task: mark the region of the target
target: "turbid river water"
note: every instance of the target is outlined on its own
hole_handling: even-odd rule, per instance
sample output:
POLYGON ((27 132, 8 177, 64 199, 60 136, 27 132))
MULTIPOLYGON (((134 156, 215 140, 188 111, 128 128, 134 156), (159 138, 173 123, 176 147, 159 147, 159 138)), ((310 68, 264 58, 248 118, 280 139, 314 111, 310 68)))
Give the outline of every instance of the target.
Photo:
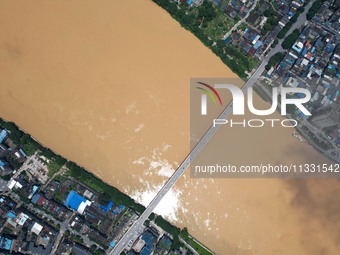
MULTIPOLYGON (((44 144, 64 156, 84 166, 107 182, 119 188, 146 205, 189 152, 189 77, 236 77, 233 73, 205 46, 150 0, 54 1, 31 1, 1 0, 0 5, 0 87, 0 116, 7 120, 13 121, 44 144)), ((193 235, 219 254, 338 254, 340 235, 339 197, 340 185, 337 180, 223 179, 190 179, 188 171, 175 186, 156 210, 181 227, 186 226, 193 235)), ((230 144, 229 157, 235 162, 307 162, 312 159, 321 162, 326 160, 307 145, 292 137, 292 130, 263 128, 254 130, 220 130, 208 146, 215 146, 221 136, 227 137, 230 144)), ((266 105, 257 96, 255 100, 258 105, 266 105)))

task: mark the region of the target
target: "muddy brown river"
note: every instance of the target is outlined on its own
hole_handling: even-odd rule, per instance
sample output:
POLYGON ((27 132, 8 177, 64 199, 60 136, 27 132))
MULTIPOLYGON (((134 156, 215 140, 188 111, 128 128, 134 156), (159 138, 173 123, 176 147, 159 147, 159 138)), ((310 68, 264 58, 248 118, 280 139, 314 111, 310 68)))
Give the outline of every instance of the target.
MULTIPOLYGON (((214 54, 189 32, 185 30, 163 10, 150 0, 52 1, 33 1, 1 0, 0 5, 0 116, 6 120, 13 121, 45 145, 67 158, 85 167, 104 180, 127 193, 146 205, 189 152, 189 86, 191 77, 237 77, 214 54)), ((218 254, 260 254, 264 255, 281 254, 339 254, 340 226, 339 180, 249 179, 191 179, 188 170, 156 209, 157 213, 162 214, 175 224, 182 227, 187 226, 192 234, 218 254)), ((327 162, 324 158, 306 144, 300 142, 292 136, 292 129, 261 128, 255 130, 221 129, 209 143, 208 147, 218 146, 221 136, 228 140, 230 147, 228 155, 234 163, 251 162, 282 163, 318 161, 327 162)), ((254 102, 259 106, 268 107, 260 98, 256 97, 254 102)))

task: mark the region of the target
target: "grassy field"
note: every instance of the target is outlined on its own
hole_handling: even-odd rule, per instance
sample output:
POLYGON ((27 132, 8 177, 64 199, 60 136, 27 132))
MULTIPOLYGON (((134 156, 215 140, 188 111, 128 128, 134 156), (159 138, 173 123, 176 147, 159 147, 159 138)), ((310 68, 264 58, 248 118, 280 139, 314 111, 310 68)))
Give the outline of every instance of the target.
POLYGON ((198 252, 202 255, 213 255, 213 254, 200 244, 195 241, 192 237, 190 237, 186 240, 187 242, 190 246, 191 246, 198 252))
POLYGON ((229 18, 218 8, 216 10, 217 14, 215 19, 210 22, 207 28, 204 29, 204 32, 209 35, 210 38, 215 41, 220 39, 236 24, 236 20, 233 20, 229 18))

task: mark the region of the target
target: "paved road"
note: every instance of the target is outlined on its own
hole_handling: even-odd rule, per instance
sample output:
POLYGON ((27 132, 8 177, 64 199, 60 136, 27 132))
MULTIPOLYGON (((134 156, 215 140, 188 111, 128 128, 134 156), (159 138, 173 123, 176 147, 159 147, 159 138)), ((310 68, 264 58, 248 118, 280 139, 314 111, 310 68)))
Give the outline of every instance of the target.
MULTIPOLYGON (((140 217, 131 227, 120 240, 116 245, 112 251, 107 254, 114 255, 119 255, 135 232, 139 229, 148 218, 149 216, 165 195, 181 176, 186 169, 208 142, 217 131, 220 125, 211 126, 194 148, 181 164, 175 172, 161 189, 155 197, 150 203, 144 212, 140 217)), ((245 93, 248 88, 252 86, 262 73, 264 71, 270 57, 276 53, 282 51, 281 42, 283 40, 280 40, 276 47, 270 51, 270 52, 257 69, 241 89, 245 93)), ((305 8, 305 10, 299 17, 296 23, 290 29, 287 34, 288 35, 295 29, 303 25, 306 21, 306 13, 311 5, 315 0, 312 0, 305 8)), ((225 119, 231 114, 233 102, 230 102, 218 118, 221 119, 225 119)))

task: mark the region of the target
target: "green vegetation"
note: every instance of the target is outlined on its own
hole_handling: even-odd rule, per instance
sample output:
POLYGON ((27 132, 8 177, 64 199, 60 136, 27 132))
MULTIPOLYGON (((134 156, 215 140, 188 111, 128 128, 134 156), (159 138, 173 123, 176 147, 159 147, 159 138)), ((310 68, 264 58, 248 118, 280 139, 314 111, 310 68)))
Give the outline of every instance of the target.
POLYGON ((277 65, 282 58, 283 57, 283 53, 281 52, 277 52, 279 53, 274 54, 269 60, 267 65, 265 67, 266 70, 270 70, 273 66, 277 65))
POLYGON ((0 179, 7 181, 8 181, 12 178, 11 177, 10 175, 6 175, 4 176, 0 176, 0 179))
POLYGON ((66 230, 64 234, 66 236, 64 237, 69 237, 70 235, 70 231, 68 230, 66 230))
POLYGON ((155 219, 155 214, 153 212, 149 215, 148 219, 151 221, 155 219))
POLYGON ((193 239, 193 238, 189 236, 187 228, 185 228, 181 230, 164 219, 163 220, 162 216, 158 216, 155 220, 155 223, 164 230, 173 236, 173 242, 171 246, 171 249, 179 249, 180 247, 184 247, 184 244, 179 240, 179 236, 189 244, 197 251, 201 254, 204 255, 213 255, 200 244, 193 239))
POLYGON ((180 236, 181 238, 191 246, 198 252, 202 255, 212 255, 212 253, 210 252, 204 247, 199 243, 195 241, 193 237, 189 236, 189 234, 187 228, 185 228, 181 231, 180 236))
POLYGON ((22 163, 19 163, 14 155, 12 154, 10 157, 10 163, 14 168, 15 169, 17 170, 18 169, 22 166, 22 163))
POLYGON ((304 8, 302 7, 300 7, 290 20, 281 30, 278 34, 277 37, 280 39, 284 38, 286 34, 292 26, 297 20, 299 16, 304 10, 304 8))
POLYGON ((200 11, 198 17, 199 19, 203 20, 203 22, 209 23, 211 21, 216 17, 216 11, 214 7, 212 2, 204 1, 201 7, 200 6, 200 11))
POLYGON ((205 34, 209 35, 209 37, 212 41, 216 41, 222 38, 232 27, 237 21, 235 17, 235 19, 231 19, 227 18, 225 14, 220 8, 216 8, 216 16, 213 20, 208 23, 207 23, 205 18, 204 20, 201 27, 205 34))
POLYGON ((275 16, 276 13, 274 9, 272 8, 274 7, 272 7, 268 9, 263 12, 264 16, 266 17, 270 17, 275 16))
POLYGON ((68 162, 66 165, 70 171, 70 175, 75 178, 79 181, 92 188, 97 191, 102 193, 100 200, 102 202, 108 202, 108 200, 111 200, 118 205, 124 205, 133 208, 136 212, 141 213, 145 210, 145 207, 137 203, 131 198, 117 189, 105 183, 101 180, 81 167, 72 162, 68 162))
POLYGON ((6 227, 3 229, 3 233, 7 234, 11 234, 12 232, 13 231, 6 227))
MULTIPOLYGON (((245 77, 245 71, 251 71, 255 66, 257 62, 257 59, 253 58, 250 56, 246 54, 239 48, 235 46, 226 46, 225 49, 225 53, 224 53, 220 55, 222 62, 223 62, 227 65, 235 72, 239 74, 243 73, 244 74, 239 76, 242 77, 240 78, 245 77)), ((217 53, 214 50, 215 54, 217 53)))
POLYGON ((164 219, 163 218, 162 216, 158 216, 155 221, 156 224, 164 230, 173 236, 178 236, 180 233, 180 229, 178 227, 174 226, 164 219))
POLYGON ((178 236, 177 235, 173 237, 173 240, 171 245, 171 249, 175 249, 173 250, 181 248, 183 244, 181 243, 178 236))
POLYGON ((97 248, 97 245, 93 244, 90 248, 90 250, 93 254, 97 248))
POLYGON ((9 131, 10 131, 9 137, 12 141, 13 143, 18 144, 20 143, 20 139, 23 134, 23 132, 19 130, 19 128, 12 122, 6 122, 1 119, 0 120, 0 125, 9 131))
POLYGON ((294 43, 298 38, 300 33, 299 29, 295 29, 292 33, 287 36, 282 43, 282 47, 285 49, 288 49, 292 47, 294 43))
MULTIPOLYGON (((0 125, 6 129, 11 132, 9 136, 13 143, 20 145, 24 152, 29 156, 34 154, 38 150, 41 152, 39 153, 52 161, 49 166, 49 170, 51 171, 51 175, 49 172, 49 176, 53 175, 57 171, 59 170, 61 166, 65 164, 67 160, 59 155, 56 154, 51 150, 43 146, 37 142, 28 134, 21 131, 15 124, 11 122, 7 122, 1 119, 0 120, 0 125)), ((18 163, 14 156, 11 158, 12 162, 11 162, 15 169, 19 169, 22 164, 18 163)))
POLYGON ((278 39, 275 39, 273 43, 271 44, 271 48, 275 48, 279 41, 278 39))
POLYGON ((294 115, 296 113, 297 109, 297 107, 295 105, 289 104, 286 106, 286 110, 288 114, 294 115))
POLYGON ((273 29, 279 22, 281 18, 280 16, 276 15, 275 9, 271 8, 264 11, 264 15, 268 18, 264 25, 263 26, 263 30, 262 28, 261 33, 262 35, 266 35, 268 32, 269 31, 273 30, 273 29))
POLYGON ((235 73, 242 78, 246 78, 247 77, 246 73, 252 70, 256 64, 256 59, 243 53, 239 48, 231 46, 226 47, 222 40, 219 40, 226 31, 228 31, 237 20, 230 20, 220 9, 215 7, 211 2, 205 0, 202 5, 190 11, 186 14, 187 5, 182 5, 178 9, 177 3, 166 0, 152 0, 157 4, 163 8, 186 29, 192 32, 202 43, 208 47, 235 73), (213 43, 217 40, 216 44, 213 43))
POLYGON ((58 172, 61 167, 62 166, 58 164, 53 160, 51 160, 48 165, 49 173, 48 171, 48 176, 51 177, 57 172, 58 172))
POLYGON ((81 244, 84 242, 82 238, 78 235, 70 235, 69 239, 70 237, 70 241, 71 240, 81 244))
POLYGON ((163 220, 162 216, 158 216, 155 220, 155 223, 165 231, 173 236, 173 241, 171 247, 171 249, 179 249, 180 247, 184 247, 184 244, 181 243, 178 236, 179 236, 181 231, 178 227, 174 226, 170 223, 164 219, 163 220))
POLYGON ((26 204, 30 204, 30 200, 26 197, 21 194, 16 188, 13 188, 12 191, 19 196, 20 200, 26 204))
POLYGON ((26 155, 30 156, 34 154, 37 150, 35 146, 31 143, 27 143, 29 144, 24 144, 22 150, 23 148, 23 150, 26 154, 26 155))
POLYGON ((311 20, 315 15, 321 6, 324 0, 318 0, 316 1, 315 1, 308 11, 307 16, 306 14, 307 20, 311 20))
POLYGON ((105 249, 103 250, 107 250, 108 248, 108 247, 100 242, 96 239, 93 238, 89 236, 88 239, 89 237, 89 241, 90 239, 93 243, 94 242, 105 249))

